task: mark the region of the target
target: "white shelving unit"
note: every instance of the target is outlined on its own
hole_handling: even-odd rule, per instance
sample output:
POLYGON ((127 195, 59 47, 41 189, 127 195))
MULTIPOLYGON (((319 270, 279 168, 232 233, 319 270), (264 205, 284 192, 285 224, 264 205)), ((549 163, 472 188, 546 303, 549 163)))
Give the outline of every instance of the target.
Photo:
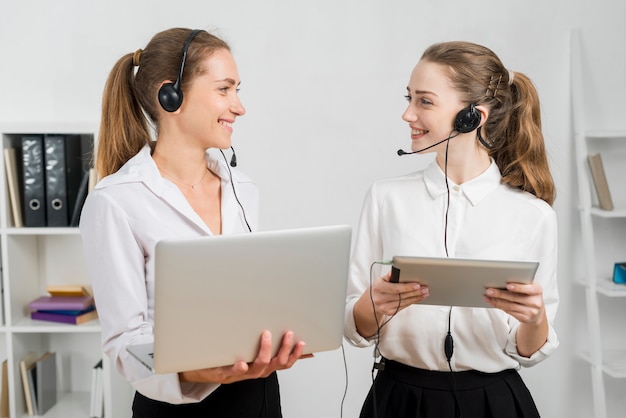
MULTIPOLYGON (((623 318, 626 313, 626 285, 613 284, 612 273, 614 262, 626 262, 626 207, 623 202, 615 202, 615 209, 610 211, 602 210, 597 206, 587 158, 590 153, 600 153, 605 163, 609 162, 609 167, 605 167, 610 186, 612 181, 623 180, 626 168, 623 162, 626 157, 626 130, 603 131, 587 130, 586 117, 585 83, 588 79, 583 62, 589 67, 594 66, 584 59, 580 30, 573 30, 571 40, 571 80, 575 142, 576 168, 578 180, 579 210, 581 229, 581 241, 584 270, 579 282, 584 286, 589 347, 579 353, 590 365, 594 412, 594 418, 607 418, 609 410, 607 404, 606 377, 614 379, 626 379, 626 340, 609 341, 612 334, 623 335, 623 318), (622 319, 615 318, 615 312, 621 313, 622 319), (620 170, 622 175, 616 175, 620 170)), ((616 196, 612 193, 614 201, 616 196)))
MULTIPOLYGON (((8 359, 8 373, 9 405, 11 417, 27 417, 27 414, 19 362, 28 352, 35 352, 40 355, 47 351, 55 351, 57 356, 57 375, 58 403, 43 416, 49 418, 85 418, 89 416, 92 367, 103 357, 100 340, 100 325, 98 320, 79 325, 69 325, 30 320, 27 303, 45 293, 46 284, 90 284, 83 258, 81 239, 78 228, 50 228, 14 227, 12 219, 3 158, 0 158, 0 170, 3 179, 0 183, 0 250, 2 270, 2 322, 0 326, 0 361, 8 359)), ((130 415, 133 392, 131 386, 120 378, 105 357, 103 362, 104 408, 106 417, 121 417, 130 415)), ((95 129, 91 126, 72 124, 20 124, 9 126, 0 126, 0 134, 3 148, 16 147, 21 136, 25 134, 77 134, 88 140, 95 141, 95 129)))

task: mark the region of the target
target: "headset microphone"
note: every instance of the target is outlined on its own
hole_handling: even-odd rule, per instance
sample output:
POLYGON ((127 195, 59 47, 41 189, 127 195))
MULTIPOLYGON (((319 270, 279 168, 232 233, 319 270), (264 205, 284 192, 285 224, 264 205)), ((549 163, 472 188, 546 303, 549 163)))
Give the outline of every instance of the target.
POLYGON ((232 146, 230 147, 232 151, 232 155, 230 163, 231 168, 232 167, 236 167, 237 165, 237 160, 234 148, 232 146))

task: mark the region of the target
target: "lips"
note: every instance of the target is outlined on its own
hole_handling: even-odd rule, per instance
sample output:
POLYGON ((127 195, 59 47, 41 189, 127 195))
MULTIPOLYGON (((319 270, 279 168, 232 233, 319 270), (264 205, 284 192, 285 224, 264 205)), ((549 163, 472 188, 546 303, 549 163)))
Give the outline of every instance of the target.
POLYGON ((225 127, 233 129, 232 128, 232 126, 233 122, 224 120, 218 120, 218 123, 225 127))
POLYGON ((411 135, 423 135, 429 132, 428 130, 416 129, 411 129, 411 135))

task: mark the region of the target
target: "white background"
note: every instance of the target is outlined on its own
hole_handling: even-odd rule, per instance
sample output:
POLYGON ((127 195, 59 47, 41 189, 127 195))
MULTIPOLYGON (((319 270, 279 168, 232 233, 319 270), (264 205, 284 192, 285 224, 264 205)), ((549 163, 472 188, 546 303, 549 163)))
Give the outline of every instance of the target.
MULTIPOLYGON (((590 75, 587 108, 589 128, 624 128, 624 39, 623 19, 626 14, 626 1, 532 0, 514 2, 507 0, 384 0, 263 0, 224 1, 176 0, 99 0, 15 1, 0 0, 0 123, 84 123, 98 126, 102 89, 109 70, 120 56, 145 46, 154 33, 175 26, 210 29, 230 42, 242 79, 241 99, 248 113, 234 124, 234 141, 240 168, 258 182, 262 199, 262 227, 272 229, 345 223, 356 227, 363 195, 374 180, 420 169, 433 155, 397 157, 396 149, 410 147, 409 129, 401 119, 409 73, 426 47, 437 41, 466 40, 484 44, 494 50, 509 69, 526 73, 535 83, 540 94, 545 136, 559 196, 555 204, 560 226, 559 278, 562 301, 556 326, 562 345, 553 357, 522 373, 544 417, 592 417, 589 367, 574 354, 585 343, 582 289, 572 284, 577 268, 579 226, 577 214, 570 95, 570 28, 585 28, 589 53, 595 56, 585 63, 590 75), (621 75, 598 76, 620 65, 621 75), (606 41, 592 43, 595 35, 606 41)), ((346 380, 341 349, 297 364, 292 370, 280 373, 285 418, 339 417, 346 380)), ((370 384, 371 350, 346 346, 348 381, 343 417, 356 417, 370 384)), ((624 411, 624 381, 608 380, 612 411, 624 411)), ((616 333, 624 334, 623 323, 616 333)))

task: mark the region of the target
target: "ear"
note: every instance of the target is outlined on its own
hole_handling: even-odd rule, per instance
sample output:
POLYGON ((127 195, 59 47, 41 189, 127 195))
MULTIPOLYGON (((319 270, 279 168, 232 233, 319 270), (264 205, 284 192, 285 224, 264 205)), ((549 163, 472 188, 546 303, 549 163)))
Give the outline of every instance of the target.
POLYGON ((168 80, 162 82, 160 87, 158 91, 158 101, 161 106, 161 108, 169 113, 173 113, 178 112, 182 104, 183 100, 183 95, 182 91, 178 85, 168 80))
POLYGON ((481 116, 481 121, 478 127, 482 127, 486 122, 489 116, 489 109, 486 107, 482 105, 476 105, 475 108, 480 112, 481 116))

